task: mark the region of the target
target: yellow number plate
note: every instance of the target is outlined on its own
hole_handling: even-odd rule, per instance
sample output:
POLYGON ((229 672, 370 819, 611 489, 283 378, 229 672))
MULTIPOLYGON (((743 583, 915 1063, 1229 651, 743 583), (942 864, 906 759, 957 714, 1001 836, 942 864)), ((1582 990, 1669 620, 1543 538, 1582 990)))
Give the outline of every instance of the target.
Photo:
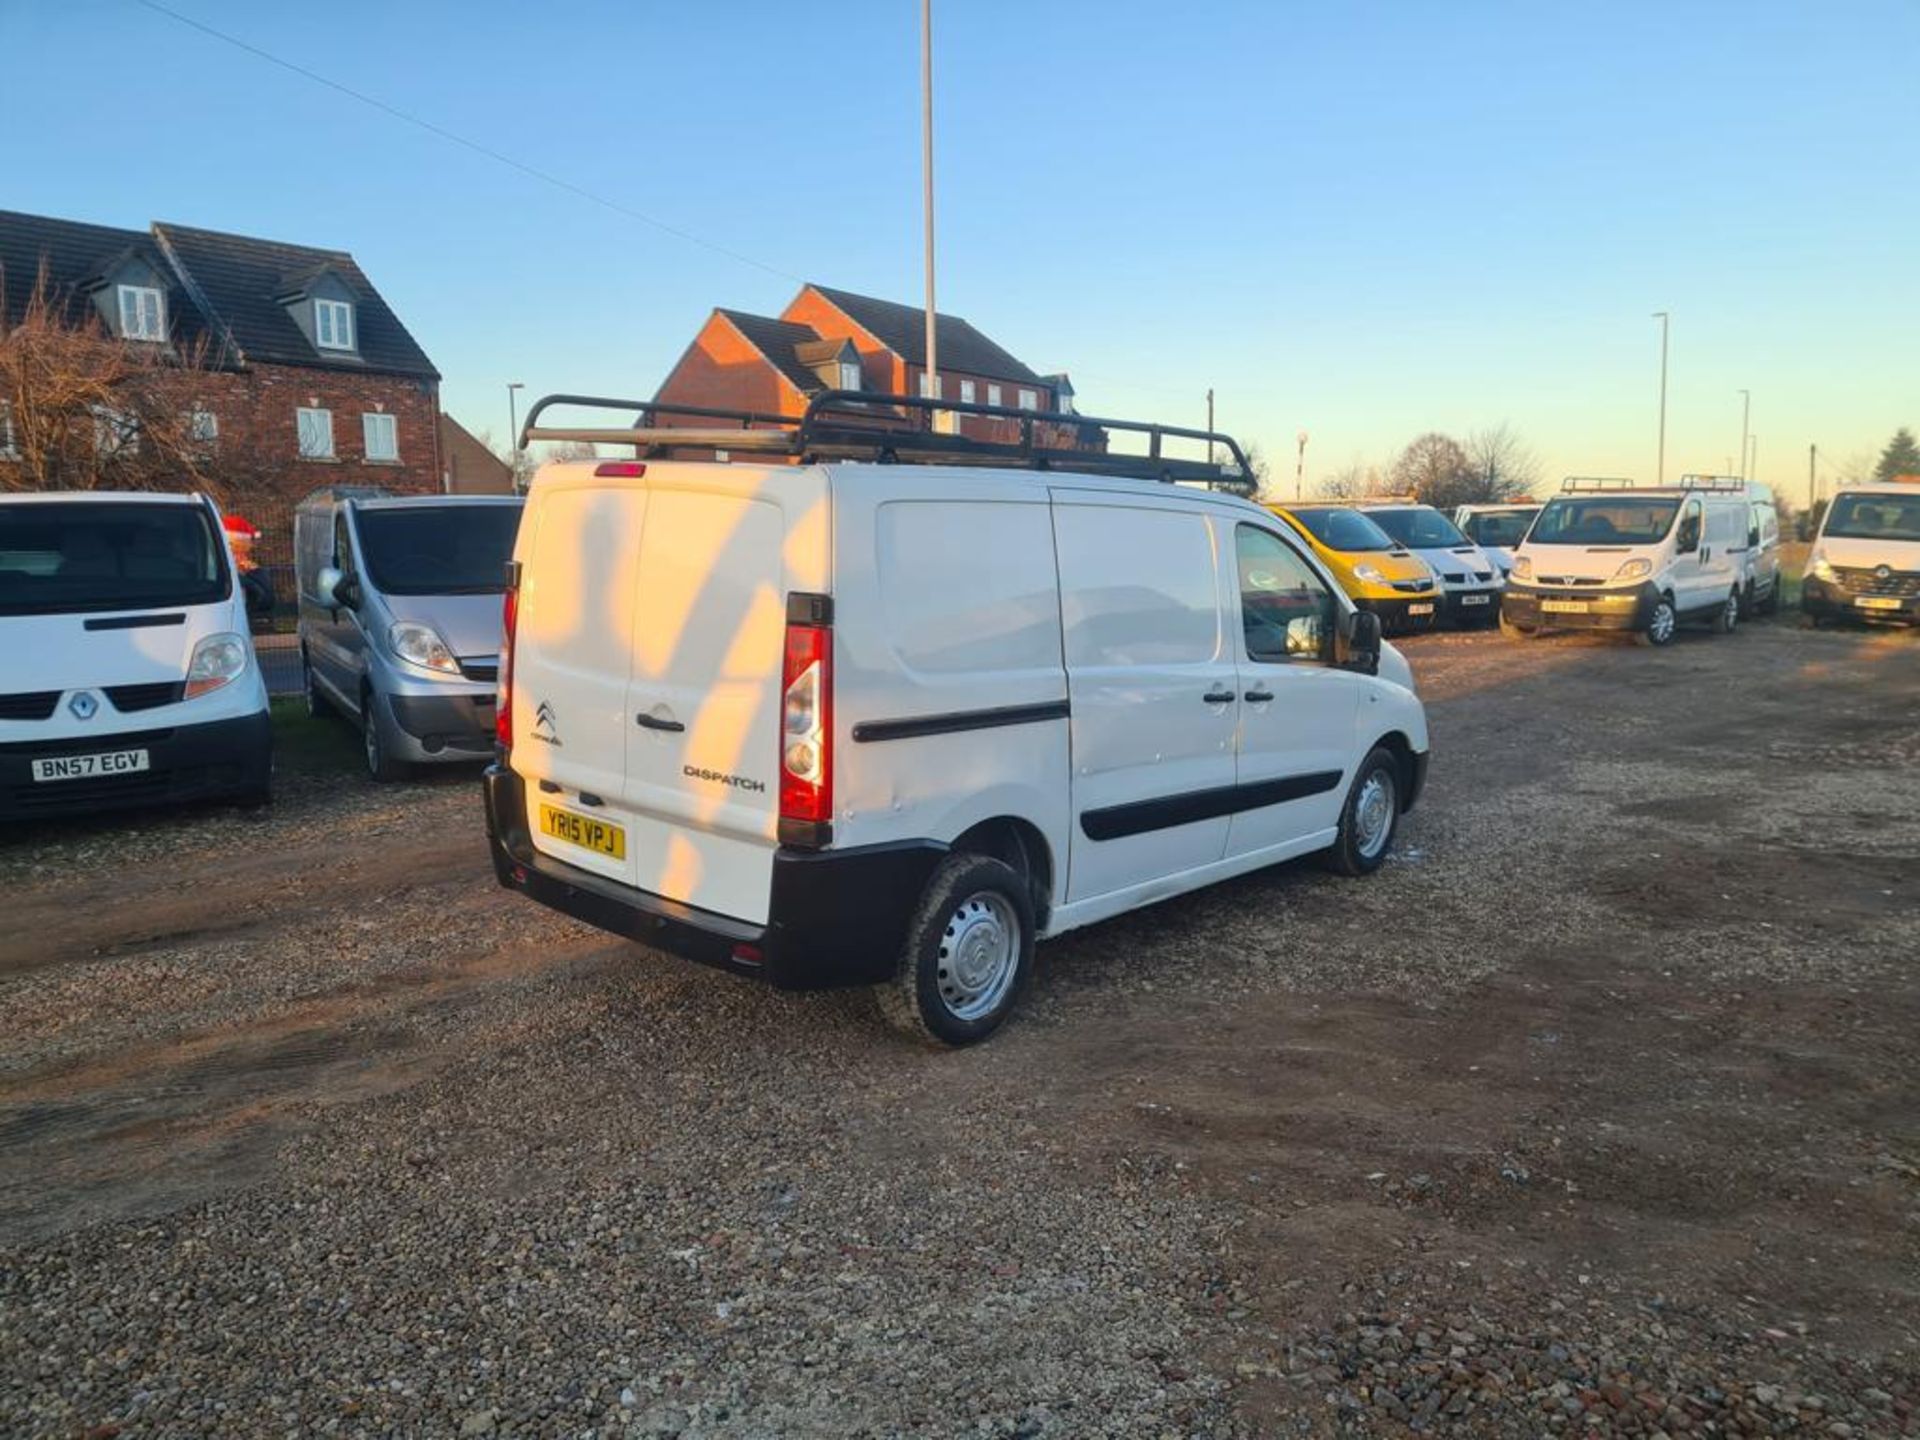
POLYGON ((1569 601, 1543 600, 1540 605, 1541 611, 1549 613, 1560 613, 1581 614, 1588 613, 1590 609, 1589 603, 1584 601, 1569 601))
POLYGON ((1855 605, 1860 608, 1879 610, 1898 611, 1902 603, 1897 598, 1865 597, 1860 597, 1855 599, 1855 605))
POLYGON ((539 808, 541 830, 547 835, 618 860, 625 858, 625 832, 621 827, 543 803, 539 808))

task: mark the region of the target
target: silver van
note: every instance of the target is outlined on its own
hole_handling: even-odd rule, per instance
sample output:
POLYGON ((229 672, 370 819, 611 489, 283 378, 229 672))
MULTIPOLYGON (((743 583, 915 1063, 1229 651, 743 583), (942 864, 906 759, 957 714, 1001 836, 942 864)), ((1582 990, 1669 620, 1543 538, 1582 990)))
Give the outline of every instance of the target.
POLYGON ((415 764, 480 760, 492 755, 495 731, 495 690, 502 633, 502 594, 523 506, 519 497, 396 496, 372 487, 334 487, 303 499, 295 514, 295 557, 299 609, 298 636, 308 710, 315 716, 336 713, 351 717, 362 731, 367 768, 375 780, 401 780, 415 764))

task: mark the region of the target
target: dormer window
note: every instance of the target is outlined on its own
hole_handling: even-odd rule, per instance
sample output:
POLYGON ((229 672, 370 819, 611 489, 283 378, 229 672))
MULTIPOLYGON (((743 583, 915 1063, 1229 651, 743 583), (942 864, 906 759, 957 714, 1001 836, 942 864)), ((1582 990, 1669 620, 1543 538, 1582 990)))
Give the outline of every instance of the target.
POLYGON ((354 349, 352 305, 345 302, 317 298, 314 302, 315 312, 315 341, 319 348, 348 351, 354 349))
POLYGON ((839 390, 856 391, 862 389, 862 368, 857 362, 842 359, 839 363, 839 390))
POLYGON ((138 285, 122 284, 116 287, 121 338, 148 341, 164 341, 166 337, 163 294, 158 288, 138 285))

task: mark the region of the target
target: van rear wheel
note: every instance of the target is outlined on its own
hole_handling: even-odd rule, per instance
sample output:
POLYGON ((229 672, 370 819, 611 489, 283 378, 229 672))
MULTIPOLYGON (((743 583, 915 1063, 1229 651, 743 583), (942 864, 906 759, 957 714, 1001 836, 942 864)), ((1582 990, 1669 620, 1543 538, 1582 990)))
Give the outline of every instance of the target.
POLYGON ((875 988, 881 1010, 892 1025, 918 1038, 947 1047, 976 1043, 996 1030, 1012 1011, 1030 976, 1035 940, 1033 903, 1028 883, 1013 867, 995 858, 969 853, 949 854, 933 872, 912 919, 894 980, 875 988))
POLYGON ((1325 852, 1326 865, 1336 873, 1357 877, 1377 871, 1390 851, 1400 812, 1400 767, 1397 758, 1385 748, 1377 747, 1370 751, 1356 772, 1340 817, 1335 844, 1325 852))

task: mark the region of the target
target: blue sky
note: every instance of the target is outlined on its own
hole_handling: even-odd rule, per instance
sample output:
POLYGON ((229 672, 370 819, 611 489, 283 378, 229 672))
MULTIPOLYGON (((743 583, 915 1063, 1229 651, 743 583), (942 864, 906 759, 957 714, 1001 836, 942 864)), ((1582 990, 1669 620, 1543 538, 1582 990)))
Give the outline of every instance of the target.
MULTIPOLYGON (((1587 4, 936 2, 940 299, 1040 370, 1072 372, 1084 411, 1198 422, 1212 385, 1221 424, 1291 469, 1296 430, 1309 431, 1308 474, 1389 456, 1414 433, 1510 422, 1538 452, 1547 473, 1652 474, 1661 308, 1673 312, 1668 470, 1720 470, 1739 448, 1741 386, 1752 389, 1760 475, 1799 493, 1811 442, 1839 464, 1920 419, 1920 2, 1587 4)), ((129 0, 0 0, 0 133, 11 137, 0 206, 124 226, 160 219, 352 250, 444 372, 444 406, 471 427, 506 434, 505 387, 649 395, 712 305, 776 312, 804 279, 920 302, 917 4, 714 3, 297 5, 164 0, 173 9, 763 265, 762 269, 577 198, 261 61, 129 0)))

